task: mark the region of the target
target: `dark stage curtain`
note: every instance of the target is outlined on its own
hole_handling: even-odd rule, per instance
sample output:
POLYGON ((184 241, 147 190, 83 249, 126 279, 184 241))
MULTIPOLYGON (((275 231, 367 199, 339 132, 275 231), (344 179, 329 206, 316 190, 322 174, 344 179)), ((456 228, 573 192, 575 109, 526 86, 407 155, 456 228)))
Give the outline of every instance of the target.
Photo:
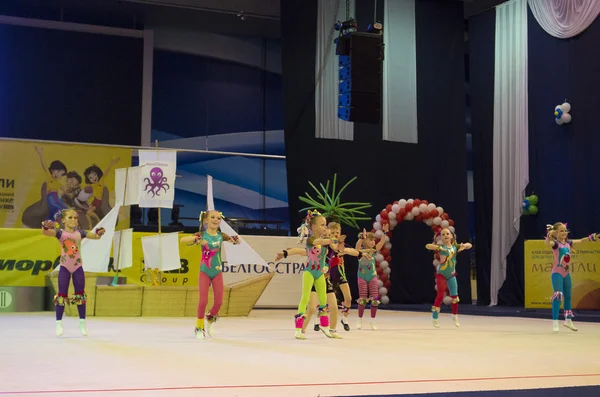
POLYGON ((2 59, 0 70, 0 133, 2 137, 131 145, 139 145, 141 141, 142 64, 143 42, 142 38, 134 38, 8 25, 0 25, 0 55, 2 59))
MULTIPOLYGON (((314 97, 317 0, 300 2, 281 1, 283 82, 285 111, 285 129, 289 199, 292 224, 299 225, 302 215, 297 211, 305 206, 297 198, 309 189, 308 182, 324 182, 337 172, 339 180, 344 182, 357 175, 357 181, 344 192, 344 201, 366 201, 374 204, 368 215, 374 218, 386 205, 402 198, 421 198, 442 206, 455 222, 459 240, 468 241, 465 103, 463 44, 463 11, 461 2, 425 0, 416 2, 417 64, 419 143, 415 145, 382 141, 381 125, 355 124, 355 141, 319 140, 315 139, 315 126, 314 97)), ((403 222, 394 229, 392 240, 392 265, 390 299, 396 303, 431 303, 435 295, 433 257, 424 247, 433 238, 428 226, 414 222, 403 222)), ((458 261, 460 302, 471 303, 468 254, 462 254, 458 261)), ((356 15, 360 26, 372 21, 374 1, 358 1, 356 15)), ((355 261, 348 260, 348 273, 354 296, 356 291, 355 261)), ((345 227, 349 243, 354 244, 358 230, 345 227)), ((365 221, 360 225, 370 229, 373 221, 365 221)), ((377 18, 383 19, 382 9, 377 18)))
POLYGON ((494 9, 475 16, 468 21, 469 47, 469 57, 472 133, 473 155, 473 178, 475 217, 475 237, 474 247, 476 254, 477 293, 477 304, 490 305, 490 270, 491 252, 493 173, 493 133, 494 93, 495 13, 494 9))

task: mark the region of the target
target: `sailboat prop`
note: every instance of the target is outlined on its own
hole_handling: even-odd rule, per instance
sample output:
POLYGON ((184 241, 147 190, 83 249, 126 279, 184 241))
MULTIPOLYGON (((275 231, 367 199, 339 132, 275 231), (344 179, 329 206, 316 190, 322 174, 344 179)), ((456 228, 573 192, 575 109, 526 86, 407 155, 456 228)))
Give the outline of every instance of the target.
MULTIPOLYGON (((270 268, 271 267, 257 252, 253 250, 249 244, 242 239, 240 239, 240 244, 236 245, 230 244, 222 244, 225 251, 225 257, 229 265, 254 264, 270 268)), ((212 181, 212 176, 207 175, 207 211, 215 210, 214 201, 212 181)), ((220 225, 221 231, 231 236, 236 236, 239 234, 222 218, 220 225)))

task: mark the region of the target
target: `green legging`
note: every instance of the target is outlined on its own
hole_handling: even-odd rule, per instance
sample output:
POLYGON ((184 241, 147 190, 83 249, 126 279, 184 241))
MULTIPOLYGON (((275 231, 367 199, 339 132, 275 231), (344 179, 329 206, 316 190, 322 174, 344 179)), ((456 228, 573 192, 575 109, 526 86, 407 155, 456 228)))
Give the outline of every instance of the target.
POLYGON ((319 303, 319 308, 321 312, 325 309, 327 305, 326 284, 324 275, 321 273, 319 277, 315 279, 315 275, 309 271, 304 271, 303 275, 302 286, 302 294, 300 302, 298 308, 298 314, 302 315, 306 312, 307 308, 310 298, 311 289, 314 284, 318 297, 319 303))

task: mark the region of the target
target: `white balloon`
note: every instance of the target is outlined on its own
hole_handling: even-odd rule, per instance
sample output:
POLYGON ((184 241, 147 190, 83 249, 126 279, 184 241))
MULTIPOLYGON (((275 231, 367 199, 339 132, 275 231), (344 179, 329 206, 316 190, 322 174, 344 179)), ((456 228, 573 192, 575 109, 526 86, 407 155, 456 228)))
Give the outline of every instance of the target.
POLYGON ((440 225, 442 223, 442 219, 440 217, 436 217, 433 219, 433 223, 436 225, 440 225))
POLYGON ((387 296, 382 296, 381 299, 380 298, 382 304, 389 304, 390 301, 388 296, 386 295, 387 296))
POLYGON ((378 280, 378 288, 384 287, 382 286, 384 285, 383 282, 381 280, 378 280))
POLYGON ((449 221, 447 220, 443 220, 441 223, 442 228, 448 228, 449 226, 449 221))
POLYGON ((397 227, 398 221, 396 219, 390 219, 389 222, 390 228, 392 228, 393 229, 396 225, 397 227))
POLYGON ((415 201, 411 198, 407 200, 407 203, 411 203, 411 204, 415 201))
POLYGON ((376 222, 373 224, 373 228, 378 231, 380 231, 382 227, 381 223, 380 222, 376 222))
POLYGON ((446 305, 451 305, 452 301, 451 297, 447 296, 446 295, 443 299, 443 303, 446 305))
POLYGON ((386 242, 384 245, 384 249, 385 248, 389 250, 393 247, 392 246, 390 242, 386 242))
POLYGON ((420 212, 423 213, 423 212, 427 211, 428 206, 425 204, 420 204, 419 207, 420 212))
POLYGON ((389 267, 389 263, 388 262, 384 260, 385 261, 380 262, 380 267, 383 269, 385 269, 389 267))
POLYGON ((571 105, 567 102, 566 102, 561 105, 560 106, 560 107, 564 113, 566 113, 570 112, 571 108, 571 105))
POLYGON ((380 289, 379 287, 379 295, 382 296, 386 296, 388 292, 388 291, 385 287, 381 287, 380 289))
POLYGON ((399 200, 398 204, 400 208, 405 208, 406 204, 407 204, 407 200, 403 199, 402 199, 400 200, 399 200))
POLYGON ((562 118, 560 119, 555 119, 556 123, 559 125, 560 125, 564 124, 564 120, 563 122, 562 118))
POLYGON ((411 211, 412 215, 416 216, 420 214, 420 211, 418 207, 413 207, 411 211))
POLYGON ((375 235, 378 239, 381 239, 382 238, 384 234, 382 230, 376 230, 375 235))
POLYGON ((376 261, 378 262, 382 262, 384 260, 384 256, 382 254, 378 253, 376 255, 376 261))
POLYGON ((444 213, 444 209, 442 207, 438 207, 436 208, 440 216, 444 213))
POLYGON ((376 217, 376 222, 381 222, 381 217, 379 213, 376 217))
POLYGON ((392 212, 396 214, 398 213, 401 208, 399 204, 393 204, 392 207, 392 212))
POLYGON ((433 203, 429 203, 427 206, 427 210, 431 211, 432 210, 436 209, 436 205, 433 203))
POLYGON ((404 219, 408 221, 413 220, 414 218, 414 214, 413 216, 412 212, 408 212, 410 213, 407 213, 404 219))
POLYGON ((383 268, 383 273, 388 274, 388 276, 391 272, 391 269, 392 268, 388 267, 384 269, 383 268))
POLYGON ((439 238, 436 242, 436 245, 442 245, 443 243, 444 242, 440 239, 439 238))
POLYGON ((434 285, 434 290, 437 291, 438 287, 437 289, 437 284, 434 285))
POLYGON ((455 233, 455 228, 453 226, 449 226, 449 230, 453 233, 455 233))
POLYGON ((440 262, 436 259, 434 259, 433 263, 434 267, 435 265, 436 267, 440 265, 440 262))
POLYGON ((571 115, 567 113, 564 113, 561 118, 561 120, 565 123, 570 123, 571 121, 571 115))
POLYGON ((433 218, 428 218, 424 220, 426 221, 425 222, 427 226, 432 226, 433 224, 433 218))
POLYGON ((392 212, 389 212, 388 215, 388 219, 391 220, 395 220, 396 218, 396 212, 395 214, 392 210, 392 212))

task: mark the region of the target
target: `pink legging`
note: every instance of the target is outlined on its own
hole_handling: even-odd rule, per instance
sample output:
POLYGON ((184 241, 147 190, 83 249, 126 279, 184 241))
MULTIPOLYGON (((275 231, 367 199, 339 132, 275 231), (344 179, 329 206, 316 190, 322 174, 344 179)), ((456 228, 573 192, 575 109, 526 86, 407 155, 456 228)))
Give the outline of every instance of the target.
MULTIPOLYGON (((378 288, 378 277, 374 277, 368 284, 365 280, 359 277, 358 279, 359 295, 359 302, 363 299, 370 298, 374 300, 378 298, 379 289, 378 288)), ((377 304, 371 303, 371 317, 375 318, 377 310, 377 304)), ((362 305, 359 303, 358 313, 359 318, 362 318, 365 310, 365 305, 362 305)))
POLYGON ((199 275, 199 300, 197 314, 197 318, 203 319, 205 315, 205 311, 208 303, 208 295, 209 287, 212 283, 214 299, 213 305, 209 312, 210 316, 217 316, 223 302, 224 286, 222 273, 219 273, 211 280, 209 276, 200 270, 199 275))

